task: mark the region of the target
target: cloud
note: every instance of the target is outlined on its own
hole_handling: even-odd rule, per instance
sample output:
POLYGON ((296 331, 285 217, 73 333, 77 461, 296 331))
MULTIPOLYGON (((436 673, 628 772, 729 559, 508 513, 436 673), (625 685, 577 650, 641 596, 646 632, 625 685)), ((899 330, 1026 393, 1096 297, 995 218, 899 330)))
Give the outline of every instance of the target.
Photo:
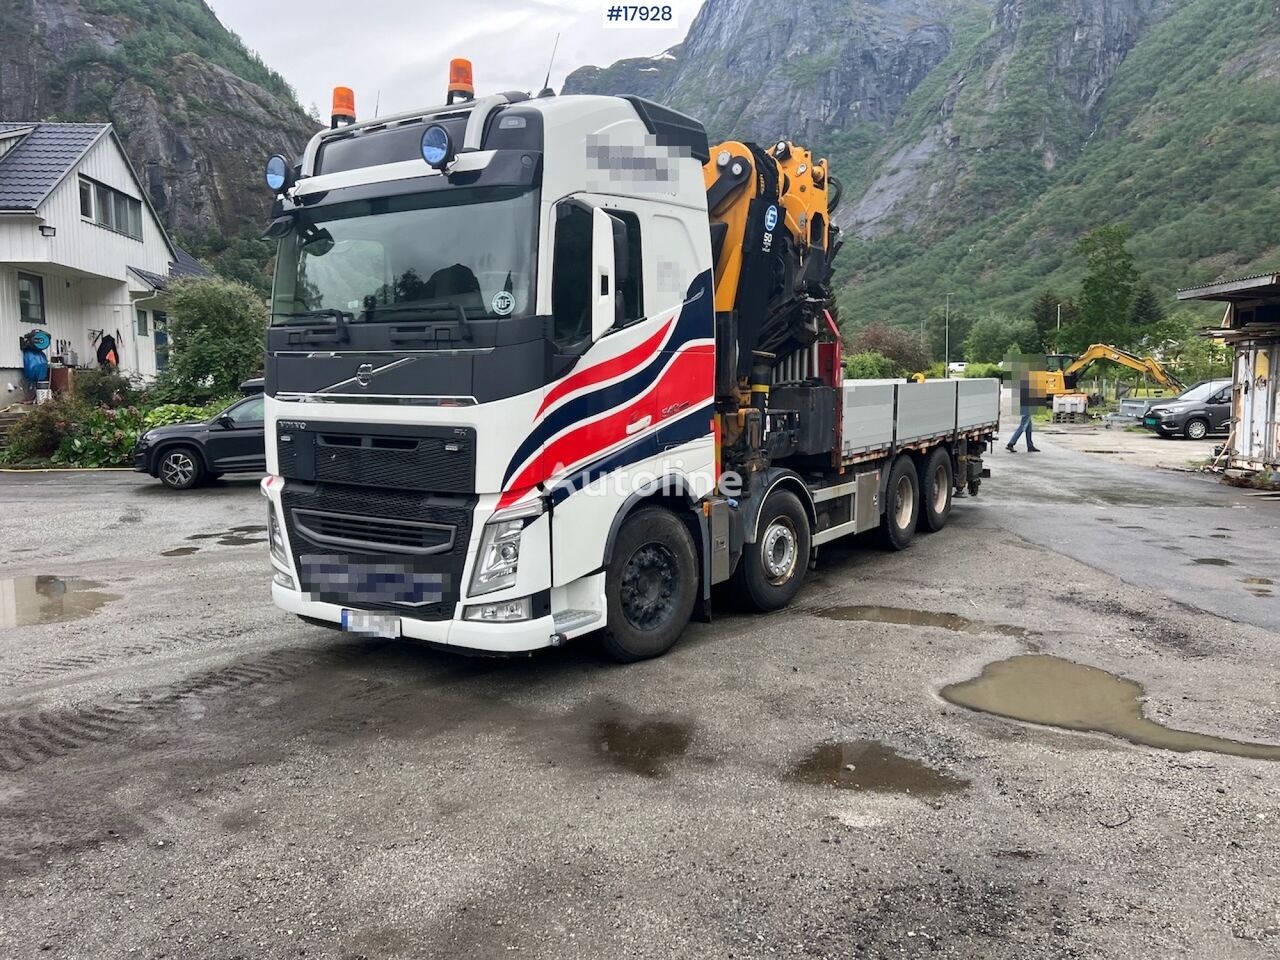
POLYGON ((561 35, 550 83, 558 90, 568 72, 586 64, 606 65, 620 58, 655 55, 681 41, 702 0, 673 3, 678 19, 676 28, 607 29, 601 24, 607 0, 424 0, 310 0, 305 6, 259 0, 208 0, 221 21, 293 85, 304 108, 314 103, 326 118, 333 85, 353 86, 360 118, 370 117, 375 107, 383 115, 442 102, 445 96, 449 59, 463 56, 473 61, 477 93, 518 89, 537 92, 543 81, 557 33, 561 35))

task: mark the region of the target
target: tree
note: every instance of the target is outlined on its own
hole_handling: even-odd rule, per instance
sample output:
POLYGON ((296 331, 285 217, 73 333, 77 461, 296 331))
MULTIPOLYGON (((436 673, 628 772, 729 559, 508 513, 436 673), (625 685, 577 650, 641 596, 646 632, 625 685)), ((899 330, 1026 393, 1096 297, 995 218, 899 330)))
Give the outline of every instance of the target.
POLYGON ((1059 351, 1059 319, 1063 329, 1068 329, 1079 320, 1079 312, 1073 300, 1060 296, 1050 288, 1038 295, 1029 308, 1028 315, 1036 330, 1036 342, 1032 344, 1019 344, 1026 349, 1054 353, 1059 351))
POLYGON ((1015 319, 1002 314, 988 314, 974 322, 964 343, 964 357, 971 362, 997 362, 1003 359, 1012 347, 1021 352, 1034 350, 1038 337, 1035 325, 1031 319, 1015 319))
MULTIPOLYGON (((930 357, 942 361, 946 356, 948 317, 946 308, 940 306, 930 311, 926 316, 925 322, 926 332, 926 343, 930 357)), ((949 318, 950 338, 950 358, 954 360, 962 356, 962 345, 974 322, 974 316, 957 307, 954 303, 950 310, 949 318)))
POLYGON ((901 371, 912 372, 924 370, 929 364, 929 354, 919 337, 905 330, 882 323, 873 323, 861 328, 854 333, 849 349, 851 354, 875 353, 893 360, 901 371))
POLYGON ((892 379, 901 376, 903 372, 895 361, 881 354, 873 352, 863 352, 847 357, 845 361, 845 376, 851 379, 892 379))
POLYGON ((1144 282, 1136 291, 1130 309, 1129 320, 1133 336, 1142 337, 1147 331, 1163 322, 1166 317, 1165 311, 1150 284, 1144 282))
POLYGON ((1130 310, 1139 276, 1127 246, 1131 231, 1127 225, 1120 224, 1099 228, 1082 238, 1077 245, 1077 252, 1086 258, 1087 272, 1081 287, 1079 320, 1064 332, 1071 346, 1077 350, 1083 350, 1093 343, 1104 343, 1127 346, 1132 338, 1129 329, 1130 310))
POLYGON ((174 280, 165 296, 171 359, 164 376, 170 387, 178 389, 193 398, 223 396, 237 392, 240 382, 262 370, 264 351, 264 336, 269 316, 264 302, 253 289, 243 284, 218 278, 200 278, 174 280))

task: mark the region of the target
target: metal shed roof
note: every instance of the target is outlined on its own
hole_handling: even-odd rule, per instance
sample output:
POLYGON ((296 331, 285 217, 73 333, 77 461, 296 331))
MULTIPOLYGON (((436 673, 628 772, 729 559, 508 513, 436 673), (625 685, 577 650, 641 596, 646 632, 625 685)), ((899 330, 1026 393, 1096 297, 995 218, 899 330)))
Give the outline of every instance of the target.
POLYGON ((1228 302, 1248 301, 1280 296, 1280 273, 1271 273, 1228 281, 1222 281, 1200 287, 1184 289, 1178 292, 1178 299, 1182 301, 1197 300, 1228 302))
POLYGON ((0 156, 0 210, 34 212, 59 183, 67 176, 90 148, 110 130, 110 124, 92 123, 0 123, 0 136, 27 130, 21 142, 0 156))

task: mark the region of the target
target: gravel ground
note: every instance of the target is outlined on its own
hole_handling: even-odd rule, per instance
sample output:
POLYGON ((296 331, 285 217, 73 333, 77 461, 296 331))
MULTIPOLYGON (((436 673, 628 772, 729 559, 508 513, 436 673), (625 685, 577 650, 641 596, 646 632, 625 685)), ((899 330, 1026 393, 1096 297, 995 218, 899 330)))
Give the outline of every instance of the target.
POLYGON ((1178 753, 971 712, 943 701, 939 691, 1015 654, 1047 654, 1102 668, 1143 685, 1146 716, 1178 729, 1280 745, 1280 601, 1264 581, 1280 579, 1275 546, 1280 507, 1192 477, 1154 473, 1065 450, 1045 436, 1040 457, 998 455, 982 498, 958 501, 949 529, 894 555, 860 543, 826 548, 794 608, 771 616, 736 615, 725 602, 662 660, 618 668, 584 642, 524 660, 465 659, 398 642, 359 641, 303 624, 270 606, 262 503, 253 480, 231 480, 182 496, 129 474, 0 474, 6 560, 0 575, 0 619, 22 620, 21 594, 38 574, 69 620, 0 627, 0 957, 655 957, 1275 957, 1280 950, 1280 764, 1205 752, 1178 753))

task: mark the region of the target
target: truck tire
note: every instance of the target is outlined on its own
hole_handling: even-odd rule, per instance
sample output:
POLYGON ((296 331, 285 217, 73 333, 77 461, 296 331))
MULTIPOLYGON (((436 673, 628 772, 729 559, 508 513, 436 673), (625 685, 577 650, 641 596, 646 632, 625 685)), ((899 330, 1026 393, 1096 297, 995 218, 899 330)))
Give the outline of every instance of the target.
POLYGON ((734 590, 745 604, 761 612, 775 611, 789 604, 799 590, 809 565, 812 535, 808 515, 796 493, 779 488, 768 496, 759 515, 757 540, 754 544, 744 544, 743 553, 733 577, 734 590))
POLYGON ((892 550, 903 550, 911 543, 918 524, 919 512, 919 482, 915 465, 911 457, 902 453, 894 462, 890 470, 886 491, 884 512, 881 517, 880 537, 885 547, 892 550))
POLYGON ((921 501, 919 513, 919 529, 926 532, 938 532, 945 526, 952 508, 954 485, 954 471, 949 453, 943 446, 934 449, 926 459, 920 471, 919 484, 921 491, 921 501))
POLYGON ((695 545, 688 527, 668 509, 652 506, 639 509, 627 517, 620 528, 606 573, 607 627, 600 637, 603 648, 615 661, 628 663, 659 656, 674 646, 690 619, 697 600, 699 585, 699 564, 695 545))

